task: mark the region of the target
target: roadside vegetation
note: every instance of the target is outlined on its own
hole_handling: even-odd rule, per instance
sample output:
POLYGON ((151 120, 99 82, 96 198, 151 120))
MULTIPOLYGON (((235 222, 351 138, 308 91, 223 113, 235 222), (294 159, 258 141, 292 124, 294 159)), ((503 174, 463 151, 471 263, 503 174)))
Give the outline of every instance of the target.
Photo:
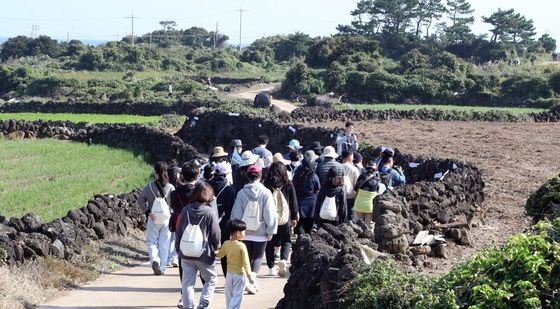
POLYGON ((444 105, 412 104, 342 104, 337 106, 338 108, 343 109, 370 110, 380 111, 389 110, 404 110, 402 111, 425 109, 433 109, 447 111, 479 112, 497 111, 510 113, 514 115, 522 115, 532 113, 538 113, 547 111, 547 109, 539 108, 529 108, 507 107, 497 107, 475 106, 444 105))
POLYGON ((99 193, 110 193, 117 194, 124 193, 143 185, 150 179, 151 168, 145 161, 143 155, 101 145, 89 145, 71 142, 45 139, 46 140, 32 140, 16 141, 0 140, 0 168, 3 172, 0 182, 0 199, 2 203, 0 213, 8 218, 12 216, 20 217, 25 214, 31 212, 39 215, 45 223, 64 215, 70 210, 84 206, 90 198, 99 193))
POLYGON ((93 123, 110 123, 133 124, 140 124, 155 125, 159 123, 162 118, 161 116, 150 116, 128 115, 116 115, 94 114, 78 114, 56 113, 0 113, 0 120, 7 120, 12 119, 16 120, 35 121, 39 120, 48 121, 68 121, 76 123, 82 122, 93 123))

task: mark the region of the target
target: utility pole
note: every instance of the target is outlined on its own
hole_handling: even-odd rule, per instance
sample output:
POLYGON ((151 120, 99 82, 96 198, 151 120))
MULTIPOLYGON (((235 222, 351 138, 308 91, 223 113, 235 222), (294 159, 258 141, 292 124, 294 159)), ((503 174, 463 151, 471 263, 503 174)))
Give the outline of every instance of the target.
POLYGON ((31 34, 32 38, 36 38, 37 36, 37 31, 39 30, 39 26, 35 24, 32 25, 32 30, 31 34))
POLYGON ((65 41, 69 42, 70 41, 69 36, 69 32, 67 32, 67 40, 65 41))
POLYGON ((237 10, 235 10, 239 12, 240 16, 240 20, 239 35, 239 51, 241 51, 242 32, 242 22, 243 12, 244 12, 248 11, 241 8, 237 10))
POLYGON ((134 15, 134 11, 132 10, 132 15, 124 18, 131 19, 131 39, 132 47, 136 46, 135 45, 134 30, 134 19, 139 17, 135 17, 134 15))
POLYGON ((216 23, 215 33, 214 31, 213 40, 213 48, 215 51, 216 47, 217 36, 218 30, 218 20, 216 23))

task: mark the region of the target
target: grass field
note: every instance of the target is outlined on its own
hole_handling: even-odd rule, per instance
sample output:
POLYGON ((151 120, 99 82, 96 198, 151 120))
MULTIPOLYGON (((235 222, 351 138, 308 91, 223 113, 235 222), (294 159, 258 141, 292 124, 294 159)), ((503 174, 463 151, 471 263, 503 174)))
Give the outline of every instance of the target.
POLYGON ((46 139, 42 140, 8 141, 0 139, 0 169, 2 173, 0 180, 0 213, 8 217, 15 216, 19 217, 28 212, 36 213, 46 222, 65 215, 69 210, 83 207, 92 196, 99 193, 125 193, 148 182, 150 178, 151 168, 144 160, 143 156, 122 149, 111 149, 106 146, 99 145, 87 146, 86 144, 46 139))
POLYGON ((450 111, 475 111, 479 112, 494 111, 502 111, 511 113, 515 115, 519 115, 531 113, 539 113, 547 110, 548 109, 530 108, 502 107, 465 106, 447 105, 426 105, 404 104, 342 104, 341 109, 371 110, 379 111, 392 109, 399 110, 435 109, 450 111))
POLYGON ((48 113, 0 113, 0 120, 14 119, 19 120, 34 121, 38 120, 53 121, 70 121, 76 123, 80 122, 101 123, 120 123, 129 124, 133 123, 146 124, 157 124, 161 117, 157 116, 122 115, 89 114, 77 114, 55 113, 52 114, 48 113))

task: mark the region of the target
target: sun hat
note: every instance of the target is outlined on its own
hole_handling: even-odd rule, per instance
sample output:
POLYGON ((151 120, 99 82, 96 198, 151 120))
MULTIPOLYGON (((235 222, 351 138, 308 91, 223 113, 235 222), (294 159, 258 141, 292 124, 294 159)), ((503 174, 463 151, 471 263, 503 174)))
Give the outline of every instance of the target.
POLYGON ((247 173, 252 173, 257 174, 255 173, 260 173, 262 172, 262 168, 260 166, 253 164, 249 166, 247 170, 247 173))
POLYGON ((324 149, 323 155, 322 156, 327 158, 331 158, 335 159, 338 158, 338 155, 335 150, 334 147, 330 146, 326 146, 324 149))
POLYGON ((214 153, 213 151, 212 157, 216 158, 217 157, 223 157, 228 155, 221 146, 218 146, 214 148, 214 153))
POLYGON ((232 141, 230 145, 230 147, 234 147, 245 146, 240 139, 236 139, 232 140, 232 141))
POLYGON ((285 164, 283 165, 288 165, 292 162, 289 160, 284 159, 281 153, 276 153, 275 155, 274 153, 273 160, 271 161, 275 162, 279 162, 285 164))
POLYGON ((255 154, 252 153, 251 150, 247 150, 241 154, 241 161, 239 165, 241 167, 248 166, 256 163, 259 158, 259 156, 255 154))
POLYGON ((293 150, 298 150, 302 148, 303 148, 300 144, 300 143, 297 139, 294 139, 290 140, 287 146, 293 150))
POLYGON ((231 171, 230 167, 229 169, 227 163, 223 162, 220 162, 214 166, 214 172, 216 175, 220 175, 223 176, 229 174, 231 171))
POLYGON ((305 152, 304 157, 304 158, 310 162, 312 162, 316 161, 318 157, 315 153, 314 150, 309 150, 305 152))

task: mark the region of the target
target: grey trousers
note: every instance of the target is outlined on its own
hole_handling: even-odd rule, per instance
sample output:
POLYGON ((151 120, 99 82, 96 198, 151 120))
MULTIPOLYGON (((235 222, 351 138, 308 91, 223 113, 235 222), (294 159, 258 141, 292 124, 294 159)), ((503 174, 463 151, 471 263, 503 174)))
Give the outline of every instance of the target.
POLYGON ((181 263, 183 271, 182 284, 182 296, 184 308, 194 308, 194 287, 197 277, 198 270, 200 272, 201 276, 205 283, 202 288, 200 301, 198 307, 199 308, 207 308, 213 299, 215 287, 217 282, 217 278, 214 263, 209 265, 200 261, 181 259, 181 263))
POLYGON ((226 301, 227 309, 236 309, 240 308, 244 290, 245 288, 245 276, 240 274, 228 272, 226 278, 225 289, 226 301))

